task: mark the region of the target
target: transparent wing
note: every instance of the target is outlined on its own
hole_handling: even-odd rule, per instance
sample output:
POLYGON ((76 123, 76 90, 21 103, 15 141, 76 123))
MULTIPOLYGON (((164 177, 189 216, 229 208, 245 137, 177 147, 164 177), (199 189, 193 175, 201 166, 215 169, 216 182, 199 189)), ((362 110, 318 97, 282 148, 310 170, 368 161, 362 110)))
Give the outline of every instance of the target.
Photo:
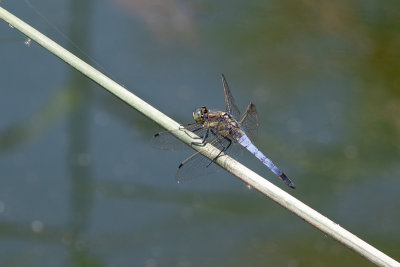
POLYGON ((258 114, 255 105, 252 103, 250 103, 247 108, 240 121, 239 122, 242 129, 244 130, 246 134, 253 143, 256 141, 258 134, 258 114))
MULTIPOLYGON (((212 160, 204 156, 201 153, 197 152, 192 155, 183 161, 179 166, 176 174, 176 178, 179 183, 184 181, 191 180, 197 177, 213 173, 221 169, 218 165, 213 163, 212 160)), ((229 147, 229 151, 231 151, 231 145, 233 145, 233 141, 226 139, 221 136, 216 136, 210 143, 224 153, 229 147)))
MULTIPOLYGON (((173 133, 179 131, 181 131, 183 128, 190 131, 195 133, 196 134, 201 138, 204 134, 206 129, 201 125, 199 124, 193 123, 195 124, 190 124, 180 129, 178 129, 171 131, 166 131, 157 133, 153 136, 152 141, 152 146, 155 148, 163 149, 168 150, 177 150, 187 148, 188 146, 184 143, 175 137, 173 133)), ((198 141, 201 142, 201 139, 198 141)))
POLYGON ((178 182, 182 182, 186 181, 191 180, 197 177, 210 174, 217 172, 220 168, 219 166, 211 162, 211 160, 201 154, 201 153, 197 152, 192 155, 182 162, 178 168, 176 175, 176 179, 178 182))
POLYGON ((240 117, 240 112, 231 93, 229 86, 226 80, 224 75, 222 73, 222 81, 224 89, 225 105, 226 111, 230 114, 236 119, 239 119, 240 117))

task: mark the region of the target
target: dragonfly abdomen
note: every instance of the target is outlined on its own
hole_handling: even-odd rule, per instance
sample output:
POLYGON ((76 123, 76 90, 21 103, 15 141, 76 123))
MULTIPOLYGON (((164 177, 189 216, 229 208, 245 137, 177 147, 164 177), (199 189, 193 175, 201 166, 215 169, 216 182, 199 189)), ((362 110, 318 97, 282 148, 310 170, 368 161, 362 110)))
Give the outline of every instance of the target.
POLYGON ((243 134, 238 141, 238 142, 254 155, 265 165, 276 175, 287 184, 287 185, 292 188, 296 188, 294 184, 279 168, 268 158, 255 146, 247 136, 246 134, 243 134))

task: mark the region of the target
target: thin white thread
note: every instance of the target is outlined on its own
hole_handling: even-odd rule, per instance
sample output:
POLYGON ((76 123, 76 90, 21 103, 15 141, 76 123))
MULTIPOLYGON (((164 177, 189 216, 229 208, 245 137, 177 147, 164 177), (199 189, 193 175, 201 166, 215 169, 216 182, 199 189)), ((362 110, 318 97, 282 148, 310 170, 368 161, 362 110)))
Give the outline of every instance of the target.
POLYGON ((25 3, 42 19, 52 28, 66 40, 70 44, 92 62, 107 75, 113 79, 115 80, 115 77, 112 75, 98 62, 84 51, 72 40, 61 30, 54 24, 49 21, 46 16, 45 16, 35 7, 33 5, 29 0, 25 0, 25 3))

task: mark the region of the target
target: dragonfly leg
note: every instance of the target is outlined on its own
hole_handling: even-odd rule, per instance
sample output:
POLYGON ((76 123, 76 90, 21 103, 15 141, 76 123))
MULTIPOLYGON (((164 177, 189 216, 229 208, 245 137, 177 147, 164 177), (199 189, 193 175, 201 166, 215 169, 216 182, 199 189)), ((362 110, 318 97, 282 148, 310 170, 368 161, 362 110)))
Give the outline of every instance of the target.
POLYGON ((216 157, 212 160, 210 162, 207 166, 207 167, 211 165, 223 152, 227 151, 227 149, 231 146, 232 142, 229 138, 225 137, 224 138, 230 143, 225 147, 220 138, 215 132, 211 130, 211 132, 216 138, 222 148, 216 157))
MULTIPOLYGON (((207 128, 206 132, 205 133, 202 138, 202 141, 200 142, 191 142, 192 145, 203 146, 205 145, 205 141, 208 137, 208 136, 210 129, 211 128, 207 128)), ((195 129, 198 130, 200 129, 195 129)))
MULTIPOLYGON (((194 133, 202 129, 204 128, 201 126, 197 127, 199 128, 193 129, 190 131, 194 133)), ((193 139, 202 139, 197 137, 195 138, 194 138, 191 136, 186 132, 184 132, 185 134, 193 139)), ((184 129, 186 128, 182 126, 181 125, 179 129, 184 129)), ((192 124, 188 124, 188 126, 194 125, 192 124)))
POLYGON ((230 143, 225 147, 222 143, 221 141, 218 137, 218 140, 223 148, 213 160, 216 160, 221 154, 222 153, 228 150, 232 143, 232 142, 229 138, 225 137, 224 138, 230 143))

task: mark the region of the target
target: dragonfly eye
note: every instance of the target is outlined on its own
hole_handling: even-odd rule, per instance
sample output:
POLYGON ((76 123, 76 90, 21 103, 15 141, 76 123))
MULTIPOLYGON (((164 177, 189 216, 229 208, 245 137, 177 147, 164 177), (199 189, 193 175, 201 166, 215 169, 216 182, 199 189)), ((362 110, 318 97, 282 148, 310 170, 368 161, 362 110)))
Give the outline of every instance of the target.
POLYGON ((204 123, 205 119, 205 114, 209 111, 204 107, 199 108, 195 109, 193 113, 193 117, 196 123, 200 123, 198 124, 204 123))

